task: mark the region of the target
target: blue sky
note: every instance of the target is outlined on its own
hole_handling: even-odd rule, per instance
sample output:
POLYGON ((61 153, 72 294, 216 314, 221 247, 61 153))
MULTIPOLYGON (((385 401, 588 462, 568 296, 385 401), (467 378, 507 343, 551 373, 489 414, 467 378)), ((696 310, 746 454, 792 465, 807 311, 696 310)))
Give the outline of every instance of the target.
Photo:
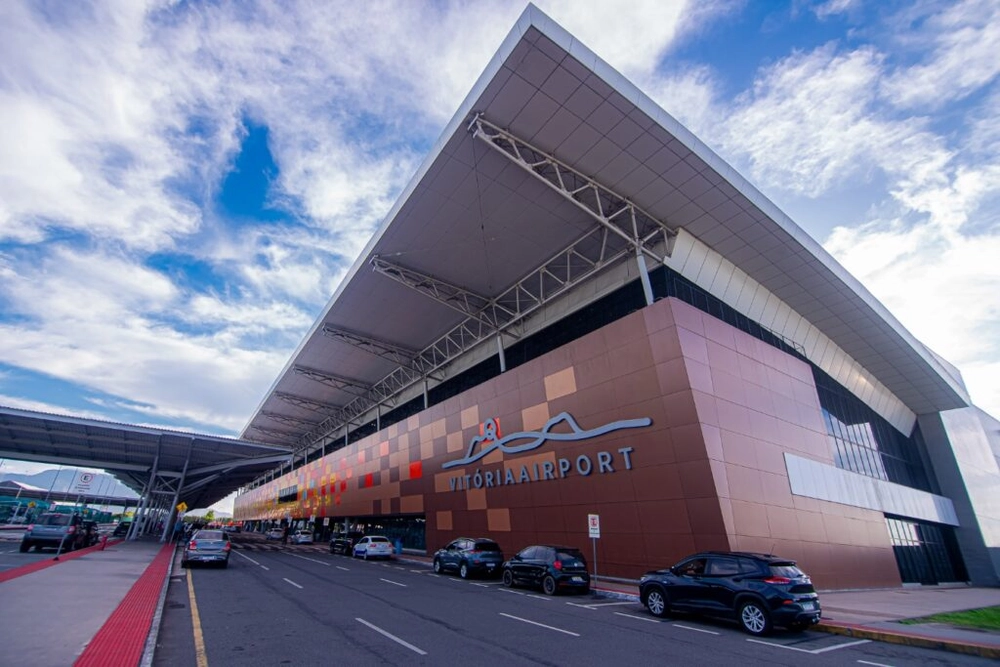
MULTIPOLYGON (((0 314, 0 405, 227 435, 238 433, 526 5, 522 2, 487 0, 455 2, 9 2, 0 3, 0 314)), ((561 0, 535 3, 687 126, 789 214, 869 288, 915 336, 961 369, 975 402, 1000 416, 1000 68, 1000 8, 990 0, 861 3, 853 0, 769 2, 655 0, 618 3, 561 0)))

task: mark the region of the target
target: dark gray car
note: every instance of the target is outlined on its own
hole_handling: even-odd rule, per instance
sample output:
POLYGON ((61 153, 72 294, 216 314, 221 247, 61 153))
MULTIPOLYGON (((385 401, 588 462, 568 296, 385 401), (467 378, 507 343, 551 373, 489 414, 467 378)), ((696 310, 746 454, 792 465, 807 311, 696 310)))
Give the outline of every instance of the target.
POLYGON ((20 552, 26 552, 33 547, 39 551, 43 548, 50 548, 57 549, 61 546, 63 551, 71 551, 93 545, 97 540, 96 524, 91 521, 85 521, 80 515, 53 512, 40 514, 35 521, 28 526, 22 538, 20 552))
POLYGON ((488 539, 458 538, 436 552, 433 561, 434 572, 441 573, 454 570, 463 578, 468 578, 476 573, 488 576, 499 576, 505 558, 500 547, 495 541, 488 539))

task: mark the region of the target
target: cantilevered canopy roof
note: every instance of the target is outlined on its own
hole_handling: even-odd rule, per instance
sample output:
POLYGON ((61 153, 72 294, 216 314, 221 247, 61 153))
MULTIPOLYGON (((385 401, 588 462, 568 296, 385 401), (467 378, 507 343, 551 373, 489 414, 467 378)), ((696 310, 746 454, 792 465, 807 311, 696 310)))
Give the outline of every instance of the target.
POLYGON ((207 507, 230 494, 265 472, 289 461, 289 452, 286 448, 213 436, 97 421, 0 407, 0 457, 65 465, 102 468, 142 496, 148 487, 155 499, 165 498, 169 508, 179 488, 178 499, 192 508, 207 507))
POLYGON ((870 372, 917 414, 964 406, 968 398, 950 370, 913 338, 870 294, 797 225, 665 111, 534 6, 528 7, 243 431, 244 437, 286 444, 298 450, 334 444, 345 431, 420 393, 425 380, 431 387, 463 367, 460 359, 496 353, 497 331, 506 343, 634 278, 638 248, 650 268, 671 253, 676 231, 683 230, 714 249, 797 311, 870 372))

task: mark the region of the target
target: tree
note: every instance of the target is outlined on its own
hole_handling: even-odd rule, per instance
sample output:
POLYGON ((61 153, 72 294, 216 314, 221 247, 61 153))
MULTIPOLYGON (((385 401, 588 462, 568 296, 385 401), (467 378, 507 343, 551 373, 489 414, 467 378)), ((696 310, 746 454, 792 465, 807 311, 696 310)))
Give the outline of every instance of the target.
POLYGON ((204 520, 209 523, 215 520, 215 514, 214 510, 209 509, 204 516, 204 520))

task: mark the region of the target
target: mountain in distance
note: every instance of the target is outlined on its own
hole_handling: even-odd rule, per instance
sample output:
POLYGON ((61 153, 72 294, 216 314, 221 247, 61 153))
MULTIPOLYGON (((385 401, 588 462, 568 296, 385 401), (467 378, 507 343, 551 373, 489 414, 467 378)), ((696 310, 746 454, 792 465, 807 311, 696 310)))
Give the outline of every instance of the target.
MULTIPOLYGON (((78 478, 80 471, 73 469, 51 469, 33 474, 7 473, 0 474, 0 481, 17 481, 47 490, 66 493, 72 492, 74 483, 78 478)), ((98 495, 108 497, 135 499, 139 497, 138 494, 120 482, 112 476, 105 473, 95 473, 88 495, 98 495)))

